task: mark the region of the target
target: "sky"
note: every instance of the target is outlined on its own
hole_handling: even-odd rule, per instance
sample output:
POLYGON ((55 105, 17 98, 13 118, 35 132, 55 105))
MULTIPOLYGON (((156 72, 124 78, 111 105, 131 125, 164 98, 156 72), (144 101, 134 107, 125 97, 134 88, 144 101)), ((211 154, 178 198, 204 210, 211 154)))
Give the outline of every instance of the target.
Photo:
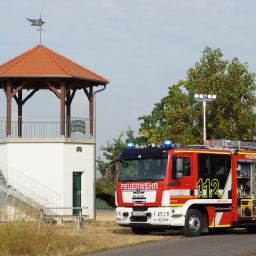
MULTIPOLYGON (((256 23, 256 1, 251 0, 128 0, 23 0, 0 0, 0 64, 33 47, 39 43, 39 34, 35 27, 31 27, 26 18, 39 18, 41 12, 42 19, 46 21, 42 38, 42 44, 105 77, 110 81, 106 90, 101 93, 97 94, 97 141, 98 155, 102 155, 99 148, 112 140, 129 127, 136 131, 139 127, 138 117, 149 114, 157 102, 168 93, 168 87, 176 83, 181 79, 185 79, 187 70, 199 60, 205 47, 220 48, 227 59, 232 59, 235 55, 243 63, 247 62, 251 71, 256 72, 256 35, 255 31, 256 23)), ((43 92, 32 97, 25 105, 23 114, 30 116, 59 116, 59 105, 55 95, 50 92, 43 92)), ((88 101, 83 93, 79 92, 74 99, 72 115, 82 117, 87 113, 88 101)), ((3 91, 0 95, 0 116, 5 115, 5 103, 3 91)))

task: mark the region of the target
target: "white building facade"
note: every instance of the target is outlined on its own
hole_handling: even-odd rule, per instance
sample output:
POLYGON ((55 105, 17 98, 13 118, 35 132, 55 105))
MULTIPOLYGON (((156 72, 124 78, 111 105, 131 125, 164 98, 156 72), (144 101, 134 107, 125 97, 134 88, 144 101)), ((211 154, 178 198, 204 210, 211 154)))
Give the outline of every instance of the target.
MULTIPOLYGON (((83 214, 87 215, 91 218, 95 217, 94 206, 95 208, 94 192, 95 188, 94 182, 94 151, 95 144, 93 140, 57 138, 27 138, 23 139, 12 139, 0 140, 0 168, 5 175, 8 183, 10 185, 30 199, 39 203, 42 207, 49 208, 62 208, 77 207, 88 208, 83 210, 83 214)), ((58 213, 70 215, 74 214, 72 209, 60 210, 52 210, 58 213)))

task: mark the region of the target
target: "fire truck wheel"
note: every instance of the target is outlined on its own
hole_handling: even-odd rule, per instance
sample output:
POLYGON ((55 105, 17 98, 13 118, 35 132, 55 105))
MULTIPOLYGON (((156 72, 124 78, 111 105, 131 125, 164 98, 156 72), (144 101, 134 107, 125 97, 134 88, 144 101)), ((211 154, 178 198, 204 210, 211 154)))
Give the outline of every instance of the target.
POLYGON ((185 225, 183 229, 183 233, 185 236, 192 237, 200 236, 202 232, 203 219, 202 215, 198 210, 194 209, 190 209, 187 213, 185 219, 185 225))
POLYGON ((131 227, 132 232, 135 234, 145 235, 150 233, 152 230, 153 229, 147 228, 143 228, 131 227))
POLYGON ((256 226, 249 226, 247 227, 246 228, 247 232, 251 234, 255 234, 256 232, 256 226))

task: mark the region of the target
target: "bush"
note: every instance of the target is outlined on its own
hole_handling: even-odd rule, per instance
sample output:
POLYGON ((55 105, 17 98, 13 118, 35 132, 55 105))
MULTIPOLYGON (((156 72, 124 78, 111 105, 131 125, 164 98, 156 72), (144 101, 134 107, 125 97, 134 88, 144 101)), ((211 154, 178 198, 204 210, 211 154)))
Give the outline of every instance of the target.
POLYGON ((116 184, 114 181, 107 178, 102 177, 96 181, 96 197, 99 198, 104 201, 111 207, 115 207, 115 188, 116 184))

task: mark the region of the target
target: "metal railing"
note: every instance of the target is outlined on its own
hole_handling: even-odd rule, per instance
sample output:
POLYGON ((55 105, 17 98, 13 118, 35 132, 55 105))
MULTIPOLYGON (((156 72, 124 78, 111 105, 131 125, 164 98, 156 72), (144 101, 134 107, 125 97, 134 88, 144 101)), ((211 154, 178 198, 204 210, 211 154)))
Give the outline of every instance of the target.
MULTIPOLYGON (((21 117, 12 118, 18 121, 11 121, 11 133, 10 137, 16 138, 21 137, 60 137, 61 135, 60 130, 61 132, 61 123, 59 119, 52 117, 21 117)), ((90 129, 90 119, 86 118, 72 117, 66 117, 65 124, 65 137, 78 138, 91 138, 90 129)), ((0 137, 2 138, 6 137, 6 128, 7 122, 5 117, 0 117, 0 137)))
POLYGON ((256 149, 256 142, 247 142, 235 140, 217 139, 206 140, 206 146, 211 147, 228 148, 246 149, 256 149))
POLYGON ((34 206, 41 207, 59 207, 61 204, 61 195, 50 188, 42 184, 20 171, 16 169, 6 165, 0 162, 0 169, 3 176, 6 181, 6 186, 20 193, 20 195, 25 197, 28 199, 27 202, 31 201, 31 206, 36 207, 34 206))

